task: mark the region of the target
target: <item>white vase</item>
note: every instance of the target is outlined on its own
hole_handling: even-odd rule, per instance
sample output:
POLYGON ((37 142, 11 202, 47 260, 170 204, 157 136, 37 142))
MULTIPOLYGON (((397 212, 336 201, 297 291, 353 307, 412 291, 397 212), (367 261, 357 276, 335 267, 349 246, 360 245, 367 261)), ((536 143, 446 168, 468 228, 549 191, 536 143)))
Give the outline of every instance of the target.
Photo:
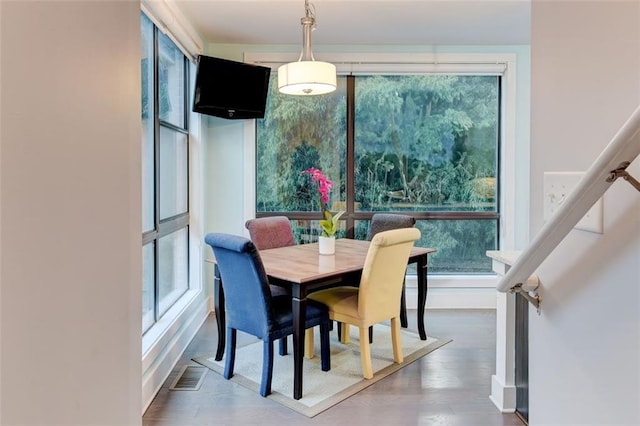
POLYGON ((335 236, 329 237, 325 237, 321 236, 318 238, 319 246, 319 255, 331 255, 335 254, 335 236))

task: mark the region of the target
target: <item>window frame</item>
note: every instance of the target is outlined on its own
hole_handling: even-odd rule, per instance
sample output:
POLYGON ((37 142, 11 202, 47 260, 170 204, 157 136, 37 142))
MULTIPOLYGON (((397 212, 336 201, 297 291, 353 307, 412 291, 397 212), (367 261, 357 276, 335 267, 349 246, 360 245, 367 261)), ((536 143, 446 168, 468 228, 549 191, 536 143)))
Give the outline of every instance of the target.
POLYGON ((153 143, 154 151, 153 155, 154 195, 153 214, 154 218, 153 229, 143 232, 141 249, 149 244, 153 244, 154 262, 154 288, 153 319, 152 324, 142 330, 143 336, 153 328, 180 300, 191 288, 191 272, 190 191, 190 125, 189 102, 191 98, 190 89, 191 71, 190 59, 170 37, 169 40, 182 55, 183 92, 182 101, 182 110, 184 127, 160 119, 159 94, 159 37, 162 32, 154 20, 141 11, 141 19, 145 18, 150 20, 153 26, 153 143), (186 211, 166 218, 160 218, 160 137, 162 128, 185 135, 186 139, 186 211), (160 314, 159 287, 159 239, 183 229, 186 230, 186 257, 186 287, 180 296, 160 314))
MULTIPOLYGON (((497 180, 496 203, 496 211, 475 211, 465 212, 443 211, 399 211, 395 210, 373 211, 354 211, 355 201, 355 180, 353 179, 355 171, 355 130, 347 117, 346 154, 346 208, 341 220, 345 225, 347 238, 354 238, 355 222, 361 220, 370 220, 375 213, 389 213, 410 214, 417 220, 497 220, 499 225, 501 219, 500 188, 501 184, 500 179, 497 180)), ((285 215, 293 220, 305 220, 320 219, 319 211, 311 212, 288 211, 284 212, 255 212, 256 199, 254 196, 254 212, 257 217, 265 217, 277 215, 285 215)), ((347 116, 353 117, 355 113, 355 104, 349 101, 354 99, 355 83, 355 75, 348 75, 346 88, 347 94, 347 116)), ((496 171, 498 176, 501 174, 500 154, 502 142, 501 137, 501 131, 497 136, 496 171)), ((498 75, 498 108, 501 108, 501 93, 502 77, 498 75)), ((498 128, 500 129, 502 122, 501 114, 498 114, 498 128)), ((497 240, 499 242, 500 230, 498 225, 497 240)))
MULTIPOLYGON (((497 188, 497 212, 499 216, 497 231, 497 245, 502 249, 512 249, 515 243, 515 181, 516 173, 515 169, 516 153, 515 143, 516 131, 516 53, 378 53, 324 53, 322 59, 335 64, 339 74, 381 74, 394 75, 422 73, 488 75, 496 75, 500 77, 499 146, 497 154, 498 179, 497 188)), ((253 122, 245 124, 244 150, 246 154, 245 171, 245 219, 256 217, 255 171, 256 163, 255 141, 256 126, 253 122)), ((292 53, 255 53, 244 54, 244 61, 278 69, 279 65, 297 59, 292 53)), ((413 212, 418 220, 429 220, 450 218, 456 220, 469 218, 466 212, 413 212)), ((345 221, 352 221, 370 218, 373 212, 351 212, 345 216, 345 221)), ((317 219, 317 212, 296 213, 296 219, 317 219)), ((496 213, 486 212, 487 219, 493 220, 496 213)), ((347 229, 353 229, 352 222, 347 222, 347 229)), ((267 216, 271 213, 261 213, 256 216, 267 216)), ((479 213, 474 213, 474 218, 479 218, 479 213)))

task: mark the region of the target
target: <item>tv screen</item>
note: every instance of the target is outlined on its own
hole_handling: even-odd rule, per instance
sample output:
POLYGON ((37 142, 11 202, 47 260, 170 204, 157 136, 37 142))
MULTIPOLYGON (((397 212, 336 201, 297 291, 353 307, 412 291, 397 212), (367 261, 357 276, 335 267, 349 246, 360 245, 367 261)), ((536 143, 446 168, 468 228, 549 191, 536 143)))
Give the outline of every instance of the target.
POLYGON ((228 119, 264 118, 271 68, 207 56, 199 55, 197 64, 193 110, 195 112, 228 119))

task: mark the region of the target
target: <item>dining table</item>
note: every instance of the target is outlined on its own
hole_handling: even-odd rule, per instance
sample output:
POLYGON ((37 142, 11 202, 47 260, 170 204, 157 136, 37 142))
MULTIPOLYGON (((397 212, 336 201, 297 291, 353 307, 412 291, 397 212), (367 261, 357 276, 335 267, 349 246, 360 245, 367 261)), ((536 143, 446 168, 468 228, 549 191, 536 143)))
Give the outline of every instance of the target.
MULTIPOLYGON (((305 334, 304 323, 308 294, 320 289, 338 285, 359 283, 369 247, 370 241, 340 238, 335 241, 335 253, 331 255, 319 254, 318 243, 301 244, 258 251, 270 284, 281 286, 289 290, 292 296, 294 377, 293 398, 297 400, 302 398, 304 345, 305 334)), ((420 339, 427 340, 424 322, 424 314, 427 296, 427 271, 428 255, 437 251, 433 248, 426 248, 414 246, 409 256, 408 265, 416 263, 418 296, 417 307, 417 322, 420 339)), ((215 359, 219 361, 223 357, 225 342, 224 291, 217 264, 214 268, 214 307, 218 332, 218 341, 215 359)), ((406 320, 402 326, 406 327, 406 320)))

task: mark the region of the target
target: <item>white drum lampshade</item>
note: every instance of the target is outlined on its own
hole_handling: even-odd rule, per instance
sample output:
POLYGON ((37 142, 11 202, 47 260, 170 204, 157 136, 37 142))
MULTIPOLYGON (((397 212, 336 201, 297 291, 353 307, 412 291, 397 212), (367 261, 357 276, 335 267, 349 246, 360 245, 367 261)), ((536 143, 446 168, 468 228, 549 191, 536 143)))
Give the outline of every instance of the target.
POLYGON ((303 47, 302 52, 298 61, 282 65, 278 69, 278 88, 280 93, 291 95, 302 95, 302 96, 326 94, 336 90, 336 67, 331 63, 319 61, 315 61, 311 48, 311 32, 315 25, 315 17, 307 0, 305 0, 305 16, 301 18, 301 23, 303 27, 303 47))
POLYGON ((292 95, 317 95, 329 93, 336 89, 336 68, 332 63, 317 61, 299 61, 283 65, 278 68, 278 88, 281 93, 292 95))

